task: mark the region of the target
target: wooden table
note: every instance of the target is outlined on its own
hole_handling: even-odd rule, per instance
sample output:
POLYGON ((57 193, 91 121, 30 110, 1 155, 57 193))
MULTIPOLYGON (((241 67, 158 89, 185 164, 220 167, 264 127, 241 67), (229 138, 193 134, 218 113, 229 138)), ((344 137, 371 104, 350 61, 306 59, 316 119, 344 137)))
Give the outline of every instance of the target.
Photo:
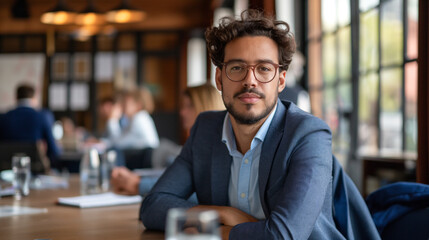
POLYGON ((38 214, 13 216, 0 218, 0 239, 9 240, 14 240, 49 239, 55 240, 102 239, 126 239, 130 240, 137 239, 151 239, 155 240, 164 239, 164 235, 162 232, 150 231, 145 231, 143 225, 138 220, 139 204, 97 208, 83 209, 59 205, 56 204, 58 197, 69 197, 79 195, 79 181, 77 176, 71 176, 69 189, 41 190, 31 190, 30 195, 17 202, 13 197, 5 197, 0 199, 0 205, 16 205, 37 208, 46 208, 48 212, 38 214))
POLYGON ((404 176, 409 170, 415 171, 413 167, 415 168, 417 157, 416 153, 398 153, 394 154, 378 153, 379 154, 363 155, 359 157, 362 159, 363 170, 362 173, 362 188, 364 197, 367 197, 372 191, 377 189, 368 189, 368 177, 373 176, 377 176, 378 171, 385 169, 396 171, 397 174, 395 176, 398 181, 415 181, 415 179, 408 179, 404 176))

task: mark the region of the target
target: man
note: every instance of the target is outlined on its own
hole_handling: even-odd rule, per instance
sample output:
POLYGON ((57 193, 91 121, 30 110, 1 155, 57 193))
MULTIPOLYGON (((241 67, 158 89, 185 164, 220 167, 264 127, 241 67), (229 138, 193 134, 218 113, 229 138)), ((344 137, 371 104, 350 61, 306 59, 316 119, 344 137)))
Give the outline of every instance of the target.
POLYGON ((0 124, 0 141, 8 141, 35 142, 41 140, 46 144, 47 155, 52 163, 59 154, 60 151, 56 144, 52 134, 52 128, 47 117, 36 109, 38 106, 38 101, 33 87, 24 83, 23 85, 18 86, 16 93, 17 103, 17 107, 3 115, 0 124))
MULTIPOLYGON (((333 166, 335 166, 331 151, 331 132, 324 122, 299 109, 289 102, 280 102, 277 94, 284 89, 286 72, 291 61, 295 46, 294 40, 286 23, 263 17, 260 12, 250 10, 243 13, 240 20, 224 19, 220 26, 209 29, 206 33, 207 46, 212 60, 216 67, 216 84, 221 93, 228 112, 207 112, 199 116, 181 153, 163 175, 142 203, 141 218, 144 225, 150 229, 164 229, 168 209, 178 207, 190 209, 188 211, 214 209, 219 213, 223 239, 345 239, 344 231, 338 230, 334 219, 333 196, 333 166), (186 200, 194 191, 197 195, 199 206, 186 200)), ((373 223, 369 224, 370 232, 365 239, 378 239, 373 223)), ((368 213, 365 219, 371 221, 368 213)))

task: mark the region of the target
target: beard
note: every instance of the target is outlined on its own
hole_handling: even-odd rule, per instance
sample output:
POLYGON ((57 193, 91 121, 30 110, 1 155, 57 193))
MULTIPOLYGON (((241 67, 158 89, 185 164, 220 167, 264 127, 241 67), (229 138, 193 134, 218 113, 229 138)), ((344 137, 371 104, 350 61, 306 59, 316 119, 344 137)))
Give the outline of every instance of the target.
MULTIPOLYGON (((235 108, 232 102, 226 102, 224 96, 222 96, 225 106, 229 114, 240 124, 247 125, 251 125, 256 123, 268 116, 275 106, 277 97, 278 97, 278 93, 276 91, 276 95, 273 101, 270 103, 265 102, 265 109, 259 114, 253 114, 249 112, 241 113, 235 108)), ((244 93, 251 93, 256 94, 264 101, 266 97, 265 94, 260 92, 253 88, 248 88, 244 87, 241 91, 233 95, 233 99, 244 93)), ((254 104, 246 104, 246 110, 250 111, 254 104)), ((222 86, 222 93, 223 91, 223 84, 222 86)))

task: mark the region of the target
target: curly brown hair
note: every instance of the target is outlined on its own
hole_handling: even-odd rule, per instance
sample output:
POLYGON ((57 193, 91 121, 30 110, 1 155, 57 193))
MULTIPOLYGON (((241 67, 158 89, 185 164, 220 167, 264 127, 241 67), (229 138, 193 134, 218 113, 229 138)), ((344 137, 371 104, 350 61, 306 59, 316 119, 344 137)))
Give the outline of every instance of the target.
POLYGON ((242 12, 241 15, 241 19, 236 19, 232 17, 225 17, 221 19, 218 27, 211 27, 206 30, 205 35, 206 38, 208 51, 213 64, 222 69, 222 64, 224 60, 225 51, 225 46, 231 41, 237 38, 247 36, 265 36, 270 38, 275 41, 278 47, 279 63, 281 65, 280 70, 287 70, 291 61, 296 48, 295 40, 293 35, 290 31, 289 25, 283 21, 275 20, 274 17, 268 17, 264 16, 262 11, 250 9, 242 12))

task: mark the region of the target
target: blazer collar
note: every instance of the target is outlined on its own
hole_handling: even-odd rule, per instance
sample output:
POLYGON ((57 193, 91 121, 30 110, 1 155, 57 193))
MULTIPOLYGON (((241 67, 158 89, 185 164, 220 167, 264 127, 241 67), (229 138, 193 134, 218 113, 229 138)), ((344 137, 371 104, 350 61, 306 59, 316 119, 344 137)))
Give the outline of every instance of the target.
POLYGON ((266 216, 270 215, 269 214, 269 210, 266 202, 264 196, 267 185, 268 179, 270 175, 271 167, 284 132, 284 124, 287 110, 283 103, 279 99, 277 105, 277 110, 274 116, 262 146, 259 165, 259 193, 263 209, 266 216))
POLYGON ((230 173, 232 158, 229 154, 227 147, 222 141, 222 131, 217 131, 216 136, 212 139, 216 139, 213 146, 211 156, 211 182, 212 204, 215 205, 224 206, 228 205, 229 200, 228 195, 228 190, 230 178, 231 173, 230 173))
MULTIPOLYGON (((259 167, 259 191, 261 202, 265 215, 269 215, 267 204, 264 198, 264 194, 268 180, 272 163, 276 152, 283 135, 286 112, 286 108, 282 102, 278 99, 277 109, 270 126, 262 146, 259 167)), ((211 154, 211 164, 212 168, 211 173, 211 182, 212 204, 217 205, 224 206, 228 204, 228 190, 231 172, 230 174, 232 157, 231 157, 225 144, 221 141, 222 135, 222 131, 218 131, 214 139, 220 139, 214 142, 213 150, 211 154)))

